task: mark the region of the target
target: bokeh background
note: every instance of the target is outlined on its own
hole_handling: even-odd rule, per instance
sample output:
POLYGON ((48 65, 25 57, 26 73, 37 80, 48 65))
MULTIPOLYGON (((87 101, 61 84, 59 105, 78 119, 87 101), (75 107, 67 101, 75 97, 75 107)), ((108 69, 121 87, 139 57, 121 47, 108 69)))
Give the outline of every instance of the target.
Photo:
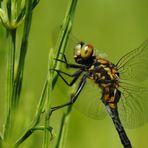
MULTIPOLYGON (((139 46, 148 36, 148 0, 123 0, 125 1, 117 0, 79 0, 78 3, 75 16, 72 34, 80 40, 84 40, 89 42, 106 53, 111 61, 116 62, 119 58, 130 50, 139 46)), ((20 108, 16 118, 15 126, 16 132, 14 136, 16 139, 22 134, 33 118, 35 111, 47 73, 48 58, 49 50, 54 47, 58 33, 59 27, 62 23, 68 3, 68 0, 41 0, 34 12, 33 15, 31 30, 29 40, 29 44, 24 73, 24 79, 21 97, 20 108)), ((107 117, 103 120, 94 120, 84 115, 80 112, 73 108, 71 115, 66 144, 66 148, 95 148, 99 147, 104 148, 121 148, 122 146, 116 131, 109 117, 107 117)), ((8 42, 6 39, 6 34, 4 28, 0 25, 0 103, 0 130, 2 131, 5 118, 6 100, 5 102, 6 90, 6 74, 7 46, 8 42)), ((127 133, 133 144, 134 148, 147 148, 148 126, 147 124, 142 127, 130 130, 126 129, 127 133)), ((54 105, 62 103, 68 95, 68 87, 59 79, 53 95, 54 105)), ((42 146, 43 132, 40 131, 35 133, 22 144, 19 148, 30 148, 34 147, 39 148, 42 146)), ((54 132, 58 135, 59 127, 61 119, 61 116, 65 109, 60 110, 62 111, 58 111, 53 114, 51 124, 54 128, 54 132)), ((54 139, 51 143, 51 147, 54 147, 54 139)))

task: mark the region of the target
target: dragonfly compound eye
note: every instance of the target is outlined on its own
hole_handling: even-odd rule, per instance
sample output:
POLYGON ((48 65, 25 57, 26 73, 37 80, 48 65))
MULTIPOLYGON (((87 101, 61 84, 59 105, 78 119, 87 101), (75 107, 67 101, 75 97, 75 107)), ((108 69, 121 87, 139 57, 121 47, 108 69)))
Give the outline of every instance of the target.
POLYGON ((93 53, 93 46, 89 44, 86 44, 82 42, 81 42, 77 44, 74 49, 74 58, 76 62, 80 64, 84 64, 84 63, 88 62, 88 60, 92 57, 93 53))
POLYGON ((75 58, 76 57, 81 55, 81 44, 77 44, 74 49, 75 51, 74 56, 75 54, 75 58))
POLYGON ((85 60, 90 58, 93 54, 93 46, 89 44, 86 44, 82 46, 81 53, 81 57, 85 60))

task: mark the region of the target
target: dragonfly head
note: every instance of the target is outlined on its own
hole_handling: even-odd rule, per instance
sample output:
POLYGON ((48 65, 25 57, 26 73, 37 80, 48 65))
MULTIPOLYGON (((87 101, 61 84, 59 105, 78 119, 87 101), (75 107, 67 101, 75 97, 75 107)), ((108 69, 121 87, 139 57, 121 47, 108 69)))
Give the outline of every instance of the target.
POLYGON ((89 44, 86 44, 82 42, 81 42, 77 44, 74 49, 74 58, 76 62, 76 63, 83 64, 87 63, 91 60, 89 59, 92 59, 93 55, 93 46, 89 44))

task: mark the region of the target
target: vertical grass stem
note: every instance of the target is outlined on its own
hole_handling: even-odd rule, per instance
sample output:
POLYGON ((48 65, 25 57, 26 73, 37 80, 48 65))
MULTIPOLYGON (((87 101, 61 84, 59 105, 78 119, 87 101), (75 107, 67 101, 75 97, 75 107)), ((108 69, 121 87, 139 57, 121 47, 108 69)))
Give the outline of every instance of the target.
MULTIPOLYGON (((56 54, 56 58, 58 59, 62 59, 63 55, 59 53, 63 53, 64 55, 65 47, 66 47, 69 36, 70 33, 72 29, 72 25, 74 17, 75 10, 77 2, 77 0, 69 0, 68 8, 64 19, 63 22, 56 45, 55 49, 56 54)), ((50 71, 49 70, 48 77, 48 98, 46 106, 45 115, 45 129, 43 143, 43 148, 48 148, 49 146, 50 141, 49 140, 49 131, 48 133, 47 129, 50 123, 50 117, 52 112, 51 109, 51 103, 52 99, 51 97, 52 91, 56 83, 58 77, 57 73, 50 71)), ((59 62, 55 60, 55 62, 51 65, 49 65, 49 69, 52 68, 58 69, 60 68, 60 64, 59 62)), ((52 52, 51 53, 52 55, 52 52)))

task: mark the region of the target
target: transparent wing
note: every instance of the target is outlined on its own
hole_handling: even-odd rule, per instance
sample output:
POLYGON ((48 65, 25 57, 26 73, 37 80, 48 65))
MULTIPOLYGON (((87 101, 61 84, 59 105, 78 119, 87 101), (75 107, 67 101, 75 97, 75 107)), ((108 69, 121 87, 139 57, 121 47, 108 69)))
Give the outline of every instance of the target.
POLYGON ((97 120, 103 119, 106 115, 107 114, 103 103, 102 104, 101 97, 102 93, 100 88, 91 80, 89 79, 87 79, 87 81, 84 87, 77 100, 74 104, 75 109, 76 108, 83 113, 89 117, 93 118, 94 119, 99 119, 97 120))
POLYGON ((107 53, 103 52, 102 50, 98 49, 95 48, 94 51, 95 55, 105 59, 108 59, 108 57, 107 53))
POLYGON ((134 128, 142 125, 146 122, 148 121, 148 115, 147 117, 148 107, 148 97, 147 99, 148 93, 148 89, 144 87, 141 87, 140 84, 144 83, 148 77, 148 41, 146 41, 138 48, 133 50, 125 55, 120 59, 116 65, 118 69, 120 76, 120 82, 121 80, 120 88, 122 96, 118 105, 119 114, 122 121, 125 127, 130 128, 134 128))
POLYGON ((116 65, 120 74, 120 78, 124 80, 127 80, 133 82, 140 82, 148 78, 148 63, 147 65, 148 61, 148 40, 146 41, 138 48, 133 50, 125 55, 120 59, 116 65))
POLYGON ((142 87, 135 85, 127 83, 122 83, 120 88, 122 96, 118 104, 118 107, 119 115, 124 126, 128 128, 134 128, 138 127, 142 125, 146 122, 148 121, 148 114, 147 116, 148 110, 148 88, 142 87))

